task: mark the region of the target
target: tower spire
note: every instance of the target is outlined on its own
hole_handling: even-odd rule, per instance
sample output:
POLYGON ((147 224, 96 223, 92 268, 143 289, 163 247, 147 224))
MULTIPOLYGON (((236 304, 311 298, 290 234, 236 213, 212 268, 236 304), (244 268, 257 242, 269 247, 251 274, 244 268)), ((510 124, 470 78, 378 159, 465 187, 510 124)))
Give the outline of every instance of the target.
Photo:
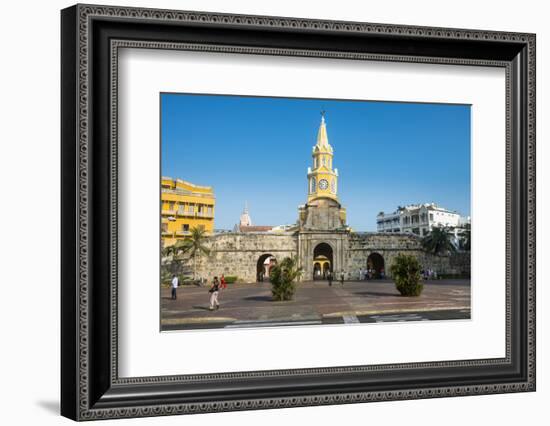
POLYGON ((321 121, 317 137, 317 146, 321 147, 325 147, 330 146, 328 140, 328 136, 326 128, 325 113, 324 109, 321 112, 321 121))
POLYGON ((248 209, 248 204, 246 200, 245 203, 244 209, 241 215, 240 216, 240 221, 239 225, 242 226, 252 226, 252 222, 250 217, 248 209))

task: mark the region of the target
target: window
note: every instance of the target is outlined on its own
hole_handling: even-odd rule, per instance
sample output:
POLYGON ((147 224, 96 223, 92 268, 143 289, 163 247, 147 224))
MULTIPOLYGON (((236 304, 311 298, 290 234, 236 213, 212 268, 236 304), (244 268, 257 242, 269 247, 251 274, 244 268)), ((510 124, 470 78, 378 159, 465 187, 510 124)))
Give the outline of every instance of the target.
POLYGON ((317 157, 315 157, 314 160, 314 169, 317 168, 317 157))
POLYGON ((162 223, 161 225, 161 229, 163 233, 168 232, 168 224, 166 223, 162 223))
POLYGON ((315 178, 312 178, 311 181, 311 191, 313 194, 316 190, 316 183, 315 178))
POLYGON ((175 207, 175 203, 173 202, 169 202, 169 210, 172 211, 173 211, 175 207))
POLYGON ((212 216, 212 206, 208 206, 207 211, 209 216, 212 216))
POLYGON ((184 232, 188 232, 189 230, 189 224, 182 224, 182 231, 184 232))
POLYGON ((184 214, 185 212, 185 205, 183 204, 179 204, 178 207, 178 213, 180 214, 184 214))

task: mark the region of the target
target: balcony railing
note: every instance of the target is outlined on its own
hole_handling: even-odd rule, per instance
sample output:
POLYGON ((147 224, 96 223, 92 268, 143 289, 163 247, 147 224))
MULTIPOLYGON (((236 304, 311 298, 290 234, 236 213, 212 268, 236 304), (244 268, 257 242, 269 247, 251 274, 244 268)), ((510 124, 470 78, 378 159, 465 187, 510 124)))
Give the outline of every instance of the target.
POLYGON ((162 210, 161 213, 164 216, 173 216, 192 217, 209 218, 213 218, 214 216, 213 211, 212 213, 204 212, 192 212, 180 210, 162 210))
POLYGON ((213 193, 202 193, 179 189, 161 188, 161 192, 163 193, 179 195, 183 195, 196 197, 205 198, 215 199, 215 197, 213 193))
POLYGON ((202 217, 209 218, 213 217, 213 213, 203 212, 197 212, 196 215, 198 217, 202 217))

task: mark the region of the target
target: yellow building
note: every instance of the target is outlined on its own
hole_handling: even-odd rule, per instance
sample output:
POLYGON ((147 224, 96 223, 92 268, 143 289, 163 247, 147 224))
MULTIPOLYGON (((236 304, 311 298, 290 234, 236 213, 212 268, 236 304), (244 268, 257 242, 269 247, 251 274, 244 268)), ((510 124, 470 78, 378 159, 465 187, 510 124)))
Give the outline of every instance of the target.
POLYGON ((212 233, 214 229, 214 220, 215 198, 212 187, 202 186, 196 185, 180 179, 175 179, 168 177, 162 177, 161 182, 161 224, 162 246, 165 247, 172 245, 177 241, 184 238, 190 234, 191 228, 196 227, 202 228, 208 233, 212 233))

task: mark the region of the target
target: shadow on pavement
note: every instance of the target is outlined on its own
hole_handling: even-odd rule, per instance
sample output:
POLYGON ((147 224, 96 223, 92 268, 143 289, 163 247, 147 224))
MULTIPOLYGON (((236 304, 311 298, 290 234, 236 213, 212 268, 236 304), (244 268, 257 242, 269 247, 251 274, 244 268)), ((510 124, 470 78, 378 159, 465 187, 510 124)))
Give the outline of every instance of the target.
POLYGON ((266 296, 251 296, 245 297, 242 299, 249 301, 268 302, 274 301, 273 300, 272 296, 268 295, 264 295, 266 296))
POLYGON ((196 305, 198 306, 193 306, 193 309, 197 309, 209 311, 209 306, 200 306, 196 305))
POLYGON ((373 296, 388 297, 386 296, 395 297, 400 297, 402 296, 398 293, 389 293, 383 292, 369 291, 366 291, 362 292, 357 292, 353 293, 356 295, 367 296, 373 296))

